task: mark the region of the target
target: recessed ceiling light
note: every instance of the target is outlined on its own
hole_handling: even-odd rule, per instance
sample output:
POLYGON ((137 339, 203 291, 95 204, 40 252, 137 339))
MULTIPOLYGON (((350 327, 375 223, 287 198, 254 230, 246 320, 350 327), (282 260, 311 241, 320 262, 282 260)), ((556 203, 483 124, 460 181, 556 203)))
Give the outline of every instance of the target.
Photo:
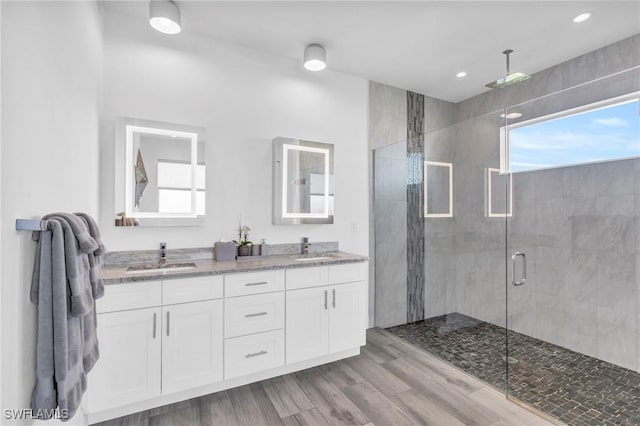
POLYGON ((320 71, 326 68, 326 53, 324 48, 319 44, 314 43, 309 45, 305 48, 304 55, 304 65, 305 69, 312 71, 320 71))
POLYGON ((152 0, 149 4, 149 22, 152 27, 158 31, 167 34, 178 34, 181 30, 181 19, 180 12, 176 4, 169 0, 152 0))
POLYGON ((576 23, 584 22, 590 18, 592 14, 591 12, 584 12, 577 15, 577 16, 573 18, 573 22, 576 23))
POLYGON ((506 113, 504 113, 500 115, 500 117, 510 119, 520 118, 523 114, 518 112, 513 112, 505 114, 506 113))
POLYGON ((457 78, 462 78, 466 76, 467 74, 466 72, 462 71, 460 73, 459 71, 456 75, 457 78))

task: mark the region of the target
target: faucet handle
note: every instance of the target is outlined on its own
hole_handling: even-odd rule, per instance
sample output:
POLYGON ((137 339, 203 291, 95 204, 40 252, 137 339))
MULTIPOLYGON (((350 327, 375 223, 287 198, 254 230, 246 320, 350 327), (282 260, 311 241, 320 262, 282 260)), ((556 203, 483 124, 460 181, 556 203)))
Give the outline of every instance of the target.
POLYGON ((309 238, 307 237, 302 237, 302 242, 305 243, 309 243, 309 238))
POLYGON ((160 245, 160 250, 166 250, 167 246, 167 243, 165 242, 161 242, 160 245))

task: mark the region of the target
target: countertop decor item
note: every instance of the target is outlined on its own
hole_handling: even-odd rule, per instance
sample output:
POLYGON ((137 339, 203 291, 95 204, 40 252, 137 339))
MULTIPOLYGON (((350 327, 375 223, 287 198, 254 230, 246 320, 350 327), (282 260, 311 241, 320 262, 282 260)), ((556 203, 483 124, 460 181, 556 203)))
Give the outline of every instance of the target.
POLYGON ((238 256, 247 256, 251 255, 251 247, 253 244, 248 238, 251 228, 246 225, 242 225, 241 215, 240 217, 238 230, 239 236, 238 240, 232 240, 237 245, 238 249, 238 256))
POLYGON ((214 243, 214 256, 217 261, 231 261, 236 259, 237 255, 237 245, 233 242, 227 242, 219 241, 214 243))

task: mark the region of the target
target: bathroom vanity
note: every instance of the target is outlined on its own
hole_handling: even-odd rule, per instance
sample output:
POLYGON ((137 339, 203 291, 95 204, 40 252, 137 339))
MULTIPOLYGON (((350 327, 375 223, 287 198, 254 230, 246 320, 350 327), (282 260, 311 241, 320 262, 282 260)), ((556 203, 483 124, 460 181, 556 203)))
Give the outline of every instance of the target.
POLYGON ((269 378, 356 355, 364 344, 367 322, 368 266, 366 257, 338 252, 328 256, 305 258, 299 256, 270 256, 256 260, 223 262, 199 261, 193 269, 128 275, 125 268, 105 268, 105 296, 97 301, 100 359, 90 374, 86 405, 90 424, 269 378))

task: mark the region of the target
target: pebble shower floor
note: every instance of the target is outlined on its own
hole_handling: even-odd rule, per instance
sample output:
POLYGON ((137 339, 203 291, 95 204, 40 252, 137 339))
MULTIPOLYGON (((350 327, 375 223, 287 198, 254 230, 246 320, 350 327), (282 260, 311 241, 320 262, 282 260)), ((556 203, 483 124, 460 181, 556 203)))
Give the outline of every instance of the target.
MULTIPOLYGON (((511 395, 537 409, 571 425, 640 425, 640 374, 630 370, 518 333, 509 331, 509 390, 511 395)), ((388 331, 422 348, 443 360, 501 390, 505 388, 505 329, 458 313, 452 313, 413 323, 387 328, 388 331)))

